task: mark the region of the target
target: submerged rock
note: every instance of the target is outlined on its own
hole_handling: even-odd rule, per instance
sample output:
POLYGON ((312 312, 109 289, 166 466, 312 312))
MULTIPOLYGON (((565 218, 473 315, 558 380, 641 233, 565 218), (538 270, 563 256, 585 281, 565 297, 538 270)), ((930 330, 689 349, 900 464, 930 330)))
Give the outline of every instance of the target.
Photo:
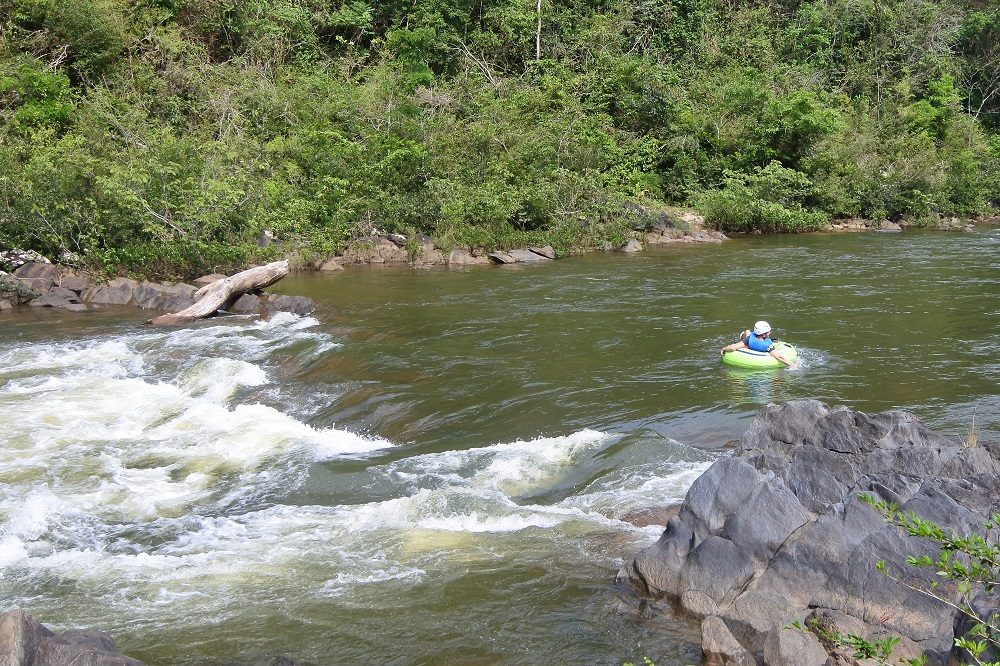
MULTIPOLYGON (((918 587, 932 582, 933 573, 905 565, 907 555, 937 554, 932 545, 885 523, 880 514, 857 498, 864 493, 887 500, 958 533, 982 532, 990 515, 1000 511, 1000 443, 971 445, 929 430, 912 414, 894 410, 873 416, 808 400, 766 406, 752 423, 733 455, 716 461, 691 487, 676 517, 671 518, 657 543, 636 555, 618 574, 644 594, 671 599, 696 616, 721 620, 708 623, 703 645, 706 657, 719 663, 742 663, 744 650, 766 664, 822 663, 815 639, 788 633, 789 624, 822 617, 829 629, 873 639, 891 635, 902 636, 893 659, 926 654, 931 664, 946 664, 954 642, 958 613, 944 604, 895 581, 896 577, 918 587), (878 561, 885 561, 892 578, 875 570, 878 561)), ((957 600, 957 592, 943 584, 937 590, 957 600)))

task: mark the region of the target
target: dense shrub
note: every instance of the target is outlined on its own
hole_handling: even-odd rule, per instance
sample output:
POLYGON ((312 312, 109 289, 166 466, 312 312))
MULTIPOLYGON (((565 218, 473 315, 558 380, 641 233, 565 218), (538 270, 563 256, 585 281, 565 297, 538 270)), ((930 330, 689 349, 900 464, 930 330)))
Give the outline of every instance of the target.
POLYGON ((805 206, 814 196, 813 186, 808 177, 801 173, 781 166, 778 162, 771 162, 765 167, 746 174, 727 172, 722 189, 708 191, 696 200, 696 204, 708 224, 722 231, 728 232, 747 233, 756 231, 767 232, 800 232, 818 229, 828 221, 828 216, 821 212, 807 210, 805 206))

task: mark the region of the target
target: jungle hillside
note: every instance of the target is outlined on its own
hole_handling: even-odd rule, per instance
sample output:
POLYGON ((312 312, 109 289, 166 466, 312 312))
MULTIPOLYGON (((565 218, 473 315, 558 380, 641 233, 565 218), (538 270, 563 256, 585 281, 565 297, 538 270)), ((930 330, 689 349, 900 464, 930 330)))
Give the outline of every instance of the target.
POLYGON ((111 271, 132 272, 153 266, 176 274, 213 266, 247 264, 275 250, 256 243, 263 232, 306 253, 326 254, 373 232, 429 235, 443 245, 500 249, 549 242, 560 251, 618 241, 637 224, 665 218, 669 205, 694 207, 722 231, 805 231, 837 218, 910 219, 932 224, 943 215, 973 217, 994 212, 1000 202, 1000 1, 838 0, 765 2, 726 0, 0 0, 0 247, 34 249, 50 257, 111 271))

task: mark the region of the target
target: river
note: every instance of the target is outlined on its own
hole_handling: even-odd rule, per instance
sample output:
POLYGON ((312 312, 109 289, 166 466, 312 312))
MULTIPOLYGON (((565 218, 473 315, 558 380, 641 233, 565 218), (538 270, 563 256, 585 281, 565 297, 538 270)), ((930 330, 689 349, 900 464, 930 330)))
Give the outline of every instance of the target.
POLYGON ((296 274, 278 284, 280 292, 312 296, 319 307, 312 317, 281 315, 266 323, 233 316, 173 330, 143 327, 144 313, 126 309, 81 313, 26 309, 0 315, 0 594, 5 608, 24 607, 54 628, 99 627, 114 635, 123 651, 150 664, 264 664, 277 654, 321 664, 619 664, 649 656, 660 666, 699 663, 698 629, 661 606, 640 605, 612 584, 617 567, 662 531, 635 519, 680 500, 695 477, 732 445, 764 403, 810 397, 871 412, 903 407, 933 427, 965 438, 974 427, 982 438, 1000 437, 1000 230, 981 226, 976 233, 828 234, 744 238, 723 244, 659 247, 638 255, 592 254, 540 265, 423 270, 364 266, 333 274, 296 274), (718 349, 759 318, 769 320, 777 336, 799 346, 801 369, 747 372, 720 365, 718 349))

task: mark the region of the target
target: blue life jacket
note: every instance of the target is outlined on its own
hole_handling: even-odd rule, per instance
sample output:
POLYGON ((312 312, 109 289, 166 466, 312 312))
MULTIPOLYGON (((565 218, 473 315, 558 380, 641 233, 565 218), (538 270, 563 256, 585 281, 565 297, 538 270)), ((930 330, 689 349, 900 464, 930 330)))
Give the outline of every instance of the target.
POLYGON ((769 336, 762 340, 757 338, 752 332, 744 341, 745 345, 752 350, 762 352, 767 352, 771 350, 774 344, 772 339, 769 336))

